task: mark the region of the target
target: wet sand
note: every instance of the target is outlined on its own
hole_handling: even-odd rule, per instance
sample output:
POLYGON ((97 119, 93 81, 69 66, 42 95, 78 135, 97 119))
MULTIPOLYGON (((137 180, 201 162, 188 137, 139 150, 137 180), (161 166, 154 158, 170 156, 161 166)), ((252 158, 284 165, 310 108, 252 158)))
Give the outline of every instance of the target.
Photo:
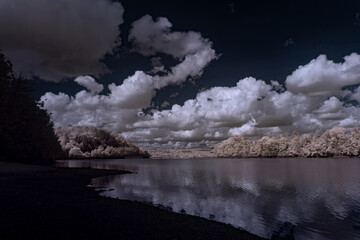
POLYGON ((125 173, 119 171, 87 169, 70 169, 0 162, 0 239, 131 239, 139 239, 144 240, 149 239, 172 240, 187 239, 264 239, 231 226, 197 217, 174 213, 141 203, 100 197, 94 189, 86 187, 90 182, 92 178, 112 174, 125 173))

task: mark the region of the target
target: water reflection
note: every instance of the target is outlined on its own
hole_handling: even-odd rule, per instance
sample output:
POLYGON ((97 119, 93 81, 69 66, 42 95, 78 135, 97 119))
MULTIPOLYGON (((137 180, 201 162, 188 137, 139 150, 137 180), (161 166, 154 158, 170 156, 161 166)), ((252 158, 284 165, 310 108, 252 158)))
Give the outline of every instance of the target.
POLYGON ((140 201, 164 207, 173 211, 199 216, 231 224, 261 236, 270 238, 273 234, 293 234, 296 239, 360 239, 360 160, 353 158, 342 158, 340 159, 210 159, 166 160, 131 159, 96 161, 66 161, 61 164, 76 167, 82 167, 87 166, 134 171, 138 174, 131 174, 110 176, 94 179, 93 186, 98 187, 105 187, 112 190, 101 193, 110 197, 140 201))

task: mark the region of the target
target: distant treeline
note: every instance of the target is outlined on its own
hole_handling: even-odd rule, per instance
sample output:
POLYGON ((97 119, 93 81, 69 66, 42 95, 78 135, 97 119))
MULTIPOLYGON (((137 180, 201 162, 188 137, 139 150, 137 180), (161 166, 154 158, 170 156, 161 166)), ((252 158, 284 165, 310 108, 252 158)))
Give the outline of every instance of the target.
POLYGON ((254 139, 242 136, 234 136, 217 145, 214 150, 218 157, 322 157, 345 156, 360 156, 360 128, 355 128, 348 131, 344 128, 340 127, 334 127, 323 132, 319 130, 313 133, 300 135, 295 132, 291 134, 280 134, 272 136, 265 136, 259 139, 254 139))
POLYGON ((108 130, 98 128, 89 126, 65 126, 55 128, 55 132, 58 137, 63 150, 65 151, 69 158, 122 158, 131 156, 135 156, 149 158, 149 153, 143 150, 126 140, 120 135, 108 130))

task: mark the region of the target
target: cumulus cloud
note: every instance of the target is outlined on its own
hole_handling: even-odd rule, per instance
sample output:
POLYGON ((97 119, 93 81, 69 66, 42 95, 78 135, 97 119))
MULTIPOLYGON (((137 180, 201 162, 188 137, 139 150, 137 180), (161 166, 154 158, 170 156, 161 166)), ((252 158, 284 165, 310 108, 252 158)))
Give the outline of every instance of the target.
POLYGON ((124 80, 124 81, 121 85, 117 86, 113 83, 108 86, 108 87, 111 92, 106 101, 108 104, 122 108, 131 109, 146 108, 150 106, 151 100, 155 93, 154 90, 152 76, 148 75, 141 71, 136 71, 134 75, 131 76, 124 80))
POLYGON ((344 57, 344 63, 335 63, 327 58, 325 55, 321 55, 304 66, 299 66, 286 80, 286 86, 289 91, 296 93, 301 93, 311 95, 324 95, 328 96, 340 90, 344 87, 354 85, 360 83, 360 55, 356 53, 353 53, 344 57))
POLYGON ((122 133, 125 137, 145 146, 150 146, 154 142, 181 147, 195 147, 199 145, 213 144, 217 141, 222 140, 234 135, 241 135, 258 136, 291 131, 295 130, 302 133, 339 126, 348 127, 355 127, 360 125, 360 108, 344 104, 338 97, 310 96, 302 94, 295 94, 289 91, 278 92, 274 88, 274 84, 269 84, 251 77, 240 80, 234 87, 215 87, 199 93, 196 98, 187 100, 182 106, 175 104, 169 109, 160 111, 154 110, 147 114, 141 110, 142 106, 149 106, 152 96, 145 92, 143 97, 139 95, 141 91, 136 91, 135 83, 147 85, 151 82, 131 81, 144 74, 138 71, 134 76, 128 77, 121 86, 109 85, 110 95, 95 95, 83 90, 73 97, 63 94, 46 93, 42 98, 45 103, 45 108, 52 113, 53 120, 59 125, 85 125, 104 126, 122 133))
POLYGON ((215 87, 198 93, 195 99, 187 100, 182 106, 174 104, 170 110, 157 111, 147 115, 133 125, 138 128, 134 131, 129 131, 125 134, 130 138, 149 139, 155 140, 151 137, 156 131, 156 139, 166 142, 182 141, 187 142, 204 140, 209 142, 227 138, 234 135, 245 135, 258 136, 286 132, 297 131, 301 133, 341 126, 349 128, 359 126, 360 109, 355 106, 351 106, 343 102, 342 97, 350 94, 352 99, 358 99, 358 88, 353 92, 346 90, 342 90, 343 87, 358 84, 357 68, 359 56, 355 53, 345 57, 345 63, 335 63, 321 56, 303 67, 299 67, 293 74, 288 77, 286 82, 287 90, 278 83, 273 81, 269 84, 251 77, 240 80, 234 87, 215 87), (307 84, 312 87, 303 88, 307 84))
POLYGON ((332 96, 329 100, 324 101, 322 105, 318 110, 314 111, 314 112, 319 114, 318 117, 322 119, 334 120, 341 119, 344 117, 344 112, 343 114, 342 110, 344 103, 340 101, 337 97, 332 96))
POLYGON ((307 132, 319 129, 324 129, 343 124, 347 122, 352 127, 358 126, 360 122, 356 120, 359 113, 359 108, 347 107, 336 97, 327 98, 316 96, 310 96, 299 94, 294 94, 288 91, 279 93, 263 81, 252 78, 241 79, 235 87, 215 87, 199 93, 195 99, 188 100, 181 106, 175 105, 169 110, 157 111, 151 115, 147 115, 133 125, 139 129, 126 134, 131 138, 151 138, 152 132, 142 131, 144 129, 154 129, 153 132, 157 132, 157 138, 167 141, 174 141, 219 140, 234 135, 264 135, 296 130, 300 132, 307 132))
POLYGON ((162 52, 173 56, 177 58, 183 57, 189 54, 196 54, 200 49, 204 49, 209 47, 205 42, 211 45, 209 41, 203 38, 199 33, 191 31, 187 32, 171 32, 172 25, 166 17, 158 17, 155 22, 150 15, 146 15, 132 23, 132 28, 129 36, 129 40, 132 40, 136 51, 146 56, 150 56, 155 54, 158 52, 162 52))
POLYGON ((84 87, 88 90, 93 94, 97 94, 101 92, 103 89, 103 85, 97 83, 93 77, 89 76, 78 76, 74 81, 80 85, 84 87))
MULTIPOLYGON (((200 76, 205 66, 212 60, 216 58, 215 52, 212 48, 212 43, 206 39, 202 38, 199 33, 191 32, 170 32, 171 23, 165 18, 160 18, 154 22, 151 17, 147 15, 133 23, 129 38, 134 44, 134 50, 146 55, 154 55, 159 52, 171 55, 180 62, 169 70, 171 71, 166 71, 159 57, 153 57, 152 62, 154 69, 149 74, 142 71, 137 71, 126 79, 119 86, 113 83, 108 86, 109 94, 105 95, 98 94, 103 90, 103 85, 97 83, 92 77, 86 76, 82 76, 75 79, 74 81, 88 89, 79 92, 73 97, 63 93, 55 94, 49 92, 40 98, 44 103, 44 107, 52 114, 52 118, 57 125, 81 125, 104 126, 113 130, 122 131, 132 131, 140 127, 135 124, 143 119, 150 118, 141 110, 146 108, 153 107, 151 101, 155 94, 155 91, 170 84, 180 84, 188 79, 200 76), (161 29, 150 38, 153 40, 148 42, 144 39, 153 32, 142 31, 144 22, 146 25, 145 29, 152 28, 161 29), (159 71, 166 74, 158 75, 159 71), (165 28, 162 26, 165 21, 165 28)), ((162 137, 161 131, 157 134, 152 132, 151 129, 142 129, 138 132, 134 131, 134 135, 142 136, 142 132, 145 131, 152 135, 162 137)), ((169 102, 164 102, 163 107, 167 106, 169 102)))
POLYGON ((180 63, 173 67, 164 75, 158 75, 156 74, 162 66, 160 58, 156 57, 152 59, 155 71, 153 76, 142 71, 137 71, 126 79, 119 86, 113 83, 108 86, 110 93, 107 95, 98 95, 103 89, 102 85, 97 83, 92 77, 86 76, 82 76, 75 79, 75 82, 85 87, 88 91, 82 90, 73 97, 61 93, 57 94, 47 93, 40 99, 45 102, 45 107, 48 111, 52 112, 54 121, 60 125, 72 124, 73 125, 82 125, 86 124, 95 125, 102 124, 114 128, 125 129, 132 126, 142 114, 138 114, 143 108, 147 108, 151 106, 151 101, 155 94, 155 91, 170 84, 179 84, 185 81, 190 77, 195 77, 200 75, 207 64, 217 56, 212 48, 212 43, 205 39, 203 39, 199 33, 191 32, 171 32, 169 27, 165 30, 155 34, 152 38, 153 42, 146 43, 142 40, 146 35, 139 30, 142 26, 142 22, 145 21, 148 28, 157 28, 161 21, 165 21, 171 25, 169 21, 165 18, 160 21, 154 22, 150 16, 146 16, 133 23, 129 38, 134 42, 134 48, 143 53, 143 50, 136 49, 143 44, 148 44, 152 54, 160 52, 172 55, 178 59, 180 63), (171 51, 165 50, 182 42, 183 40, 187 43, 184 45, 187 49, 180 48, 176 51, 171 51), (163 38, 171 36, 167 42, 162 42, 163 38), (166 45, 161 48, 161 44, 166 45), (155 47, 151 47, 152 43, 155 47))
POLYGON ((36 76, 48 81, 58 81, 65 77, 74 77, 84 74, 98 75, 108 71, 105 65, 99 61, 119 44, 119 26, 123 21, 122 17, 124 9, 120 3, 107 0, 36 0, 32 1, 20 0, 0 0, 0 45, 2 49, 14 64, 15 70, 27 76, 36 76))
MULTIPOLYGON (((155 88, 159 89, 170 84, 179 84, 187 80, 188 77, 196 78, 202 74, 203 70, 211 61, 217 57, 214 49, 212 49, 212 42, 202 37, 200 33, 191 31, 187 32, 172 32, 171 29, 172 25, 167 18, 161 17, 154 21, 150 15, 146 15, 133 23, 129 35, 129 39, 133 44, 134 50, 145 56, 152 56, 158 53, 164 53, 172 56, 182 62, 173 67, 164 75, 155 75, 153 78, 155 88)), ((159 63, 161 59, 157 58, 155 62, 159 63)), ((164 72, 164 69, 160 66, 160 70, 164 72)))
POLYGON ((151 73, 155 73, 153 74, 160 73, 165 73, 167 72, 164 65, 162 64, 161 59, 160 57, 153 57, 152 56, 151 61, 153 68, 150 72, 151 73))

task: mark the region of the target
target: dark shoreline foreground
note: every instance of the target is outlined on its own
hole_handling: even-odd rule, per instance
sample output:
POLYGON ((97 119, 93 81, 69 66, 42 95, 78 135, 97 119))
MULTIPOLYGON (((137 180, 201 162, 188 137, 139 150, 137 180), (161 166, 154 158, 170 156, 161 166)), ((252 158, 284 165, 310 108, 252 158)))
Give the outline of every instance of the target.
POLYGON ((152 239, 169 239, 173 240, 185 239, 264 239, 247 232, 224 224, 197 217, 169 212, 155 207, 140 203, 122 200, 100 197, 94 189, 86 187, 93 178, 111 174, 119 174, 121 171, 86 169, 71 169, 0 162, 0 239, 7 239, 135 239, 143 240, 152 239))

